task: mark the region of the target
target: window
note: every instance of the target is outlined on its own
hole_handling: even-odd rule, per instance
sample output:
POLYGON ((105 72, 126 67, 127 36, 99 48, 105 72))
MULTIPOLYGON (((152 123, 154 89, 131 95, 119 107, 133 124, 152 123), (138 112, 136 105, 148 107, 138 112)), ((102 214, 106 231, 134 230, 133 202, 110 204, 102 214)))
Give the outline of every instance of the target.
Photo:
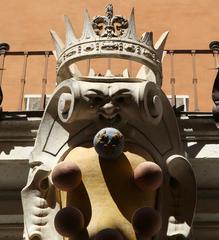
MULTIPOLYGON (((187 95, 176 95, 176 108, 181 107, 179 106, 184 106, 183 110, 181 111, 188 111, 189 107, 189 96, 187 95)), ((167 95, 168 98, 171 104, 172 96, 168 95, 167 95)))
MULTIPOLYGON (((40 110, 41 99, 41 95, 37 94, 31 94, 29 95, 24 95, 24 101, 25 111, 33 111, 42 110, 41 108, 40 110)), ((47 105, 50 95, 47 95, 46 98, 46 105, 47 105)))

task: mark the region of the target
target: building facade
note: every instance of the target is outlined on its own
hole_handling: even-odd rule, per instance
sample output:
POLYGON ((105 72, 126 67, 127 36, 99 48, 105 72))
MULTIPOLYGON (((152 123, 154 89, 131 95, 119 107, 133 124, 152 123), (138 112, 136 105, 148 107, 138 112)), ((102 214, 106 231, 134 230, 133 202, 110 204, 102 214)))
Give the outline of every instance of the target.
MULTIPOLYGON (((136 16, 137 28, 140 21, 140 32, 145 25, 147 21, 150 27, 154 27, 153 31, 162 31, 165 23, 173 29, 177 29, 181 26, 181 31, 176 31, 176 36, 175 40, 171 39, 167 46, 166 55, 164 62, 163 71, 164 77, 162 85, 157 74, 156 76, 146 80, 162 87, 172 104, 173 110, 170 110, 170 105, 167 100, 162 100, 162 106, 164 106, 163 118, 158 118, 160 110, 155 109, 150 105, 146 116, 152 116, 153 120, 145 120, 148 127, 152 129, 154 123, 158 124, 151 136, 146 130, 142 130, 149 139, 149 143, 154 142, 158 150, 151 150, 154 159, 163 159, 155 156, 159 156, 168 157, 172 154, 182 154, 190 163, 195 174, 197 185, 197 201, 193 227, 190 234, 186 233, 186 228, 182 226, 180 221, 176 223, 175 230, 170 228, 170 234, 159 233, 156 239, 178 239, 183 237, 190 239, 218 239, 218 216, 217 212, 218 184, 218 132, 215 114, 211 113, 211 109, 214 104, 211 98, 213 88, 213 93, 217 92, 217 83, 213 86, 215 71, 206 69, 206 64, 210 68, 217 68, 217 49, 207 50, 208 43, 216 38, 212 29, 215 23, 214 19, 217 19, 215 8, 211 8, 201 1, 197 1, 199 5, 198 9, 196 4, 189 1, 182 4, 178 2, 171 6, 171 1, 163 2, 159 1, 153 4, 149 2, 141 1, 143 2, 134 2, 136 12, 140 9, 136 16), (210 15, 209 19, 205 22, 201 22, 199 16, 204 10, 210 15), (200 29, 204 30, 201 36, 205 36, 198 40, 192 35, 199 30, 200 35, 200 29), (184 40, 180 37, 182 33, 191 37, 191 41, 184 40), (170 140, 171 149, 170 154, 161 149, 167 148, 168 142, 170 140), (160 121, 165 123, 168 130, 162 130, 160 121), (144 8, 148 14, 145 21, 145 13, 142 12, 144 8), (212 38, 206 43, 204 43, 204 39, 212 38), (168 141, 160 139, 160 133, 162 138, 166 137, 168 141), (172 130, 167 126, 171 126, 171 121, 173 121, 172 130), (163 19, 162 24, 157 24, 158 21, 163 19), (202 81, 202 79, 208 79, 208 81, 202 81), (179 147, 182 144, 183 150, 179 147), (156 151, 161 154, 156 155, 156 151), (160 128, 161 132, 156 129, 160 128), (203 27, 205 23, 207 27, 203 27), (166 19, 168 15, 170 18, 166 19), (186 45, 181 46, 182 43, 186 45), (169 120, 172 118, 176 120, 169 120)), ((71 117, 69 114, 66 118, 66 106, 62 104, 62 100, 66 102, 65 95, 63 100, 59 92, 63 85, 58 85, 57 92, 61 102, 57 102, 54 94, 46 111, 42 119, 42 115, 46 104, 46 99, 51 95, 56 84, 55 62, 51 51, 39 51, 40 42, 43 40, 47 49, 52 49, 51 45, 46 46, 47 41, 45 36, 41 37, 40 41, 35 42, 32 38, 36 37, 38 31, 43 30, 47 23, 55 22, 56 29, 56 23, 53 18, 56 14, 52 14, 52 20, 47 17, 48 21, 43 21, 45 24, 40 24, 41 20, 45 13, 51 6, 51 2, 44 2, 44 8, 40 5, 24 1, 24 5, 19 6, 27 11, 25 17, 33 18, 33 22, 29 21, 26 28, 21 28, 21 31, 27 31, 29 35, 28 43, 22 47, 19 43, 13 45, 9 52, 6 48, 1 55, 2 64, 1 75, 1 85, 3 96, 1 119, 0 123, 2 147, 0 157, 1 184, 0 235, 0 239, 22 239, 23 232, 23 228, 28 229, 29 222, 26 222, 26 228, 23 225, 23 211, 21 206, 20 191, 25 186, 29 169, 34 164, 27 165, 32 151, 32 161, 38 162, 37 156, 44 158, 44 152, 63 151, 58 149, 61 139, 65 137, 65 133, 58 128, 54 128, 54 137, 52 127, 50 133, 46 133, 47 126, 49 128, 47 121, 47 114, 53 118, 57 107, 60 103, 63 109, 59 115, 60 120, 56 120, 52 123, 60 125, 66 130, 71 137, 75 129, 69 129, 68 122, 71 117), (47 138, 46 143, 41 153, 41 140, 47 138), (22 48, 22 52, 15 51, 17 46, 22 48), (12 80, 20 76, 17 84, 12 80), (57 133, 60 139, 56 143, 56 137, 57 133), (29 46, 32 46, 31 50, 37 51, 29 51, 29 46), (36 136, 38 140, 34 146, 36 136), (35 21, 33 16, 37 16, 35 21), (40 84, 38 82, 40 74, 40 84), (40 25, 43 28, 36 27, 40 25), (51 78, 52 82, 48 83, 51 78)), ((137 79, 142 78, 142 71, 139 76, 137 73, 139 65, 128 61, 121 62, 111 59, 105 52, 99 52, 102 55, 106 54, 107 58, 103 61, 93 60, 78 64, 84 75, 89 75, 91 79, 95 78, 102 79, 98 84, 100 85, 110 79, 111 83, 116 82, 120 83, 118 89, 123 89, 122 82, 125 79, 132 79, 137 75, 137 79), (92 70, 94 65, 96 67, 95 72, 92 70), (121 71, 121 67, 128 69, 121 71), (123 78, 120 82, 118 78, 123 78)), ((168 169, 167 174, 173 177, 184 176, 178 179, 183 189, 179 198, 179 205, 173 205, 173 209, 182 208, 182 212, 178 213, 185 221, 193 220, 193 212, 195 204, 189 203, 196 200, 192 196, 196 195, 192 182, 191 174, 183 176, 168 169)), ((24 192, 30 185, 23 189, 23 195, 24 219, 30 220, 28 205, 31 201, 31 197, 24 192), (29 198, 27 202, 24 201, 29 198)), ((24 239, 46 239, 49 230, 43 235, 38 234, 28 235, 29 230, 25 231, 24 239)), ((124 15, 129 15, 127 5, 115 3, 114 8, 124 15)), ((96 11, 106 2, 97 5, 91 2, 86 2, 87 8, 91 7, 91 15, 97 15, 96 11)), ((72 15, 67 2, 64 4, 58 2, 53 11, 58 13, 61 9, 66 7, 70 12, 69 16, 72 15)), ((85 2, 76 2, 74 9, 75 13, 74 17, 80 15, 78 10, 82 7, 85 2)), ((58 65, 58 81, 63 81, 66 71, 60 70, 62 65, 58 65)), ((134 137, 129 132, 115 122, 115 126, 125 132, 125 139, 134 137)), ((90 116, 84 116, 79 107, 79 116, 80 128, 85 119, 90 119, 90 116)), ((15 11, 13 7, 17 4, 12 2, 8 12, 9 16, 15 11)), ((128 59, 134 58, 132 50, 128 51, 129 57, 124 54, 124 58, 128 59)), ((133 112, 127 119, 131 122, 138 114, 133 112)), ((103 126, 98 122, 97 130, 101 127, 113 126, 114 122, 103 126)), ((152 72, 159 73, 159 67, 155 67, 155 71, 150 64, 149 70, 153 69, 152 72)), ((23 24, 23 17, 20 15, 18 24, 23 24)), ((57 44, 57 38, 56 33, 52 32, 53 37, 57 44)), ((162 163, 156 160, 158 164, 165 173, 162 163)), ((73 76, 76 76, 78 69, 73 69, 73 76)), ((73 146, 72 138, 69 138, 69 144, 73 146)), ((9 39, 9 34, 7 35, 8 28, 4 34, 9 39)), ((76 27, 83 26, 78 21, 76 27)), ((154 89, 149 83, 148 89, 154 89)), ((148 67, 148 61, 146 56, 146 66, 148 67)), ((217 99, 215 96, 214 100, 217 106, 217 99)), ((13 23, 14 19, 7 17, 13 23)), ((104 118, 109 113, 103 113, 104 118)), ((148 36, 145 41, 148 45, 148 36)), ((161 100, 167 97, 162 95, 161 100)), ((83 34, 87 34, 88 28, 83 34)), ((56 48, 56 55, 58 52, 58 48, 56 48)), ((150 78, 148 72, 146 77, 150 78)), ((64 59, 64 63, 69 60, 64 59)), ((146 99, 143 104, 147 104, 146 99)), ((161 211, 161 215, 166 213, 161 211)), ((111 53, 112 56, 117 53, 111 53)), ((77 120, 74 124, 77 126, 77 120)), ((31 173, 28 178, 31 179, 31 173)), ((59 25, 61 21, 57 21, 59 25)), ((24 40, 22 44, 26 44, 24 40)))

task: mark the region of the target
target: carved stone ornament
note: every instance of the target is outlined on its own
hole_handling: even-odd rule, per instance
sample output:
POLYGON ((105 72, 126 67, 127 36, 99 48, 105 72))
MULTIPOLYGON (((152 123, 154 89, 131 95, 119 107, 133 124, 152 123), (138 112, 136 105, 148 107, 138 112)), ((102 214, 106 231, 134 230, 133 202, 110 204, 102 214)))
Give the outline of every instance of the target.
MULTIPOLYGON (((145 35, 140 42, 133 38, 133 12, 128 23, 123 17, 117 16, 113 17, 112 5, 108 5, 105 17, 95 17, 92 24, 86 12, 85 21, 85 29, 79 45, 73 34, 69 21, 66 19, 67 33, 67 44, 65 48, 60 48, 57 44, 57 36, 53 31, 58 59, 57 67, 58 85, 50 99, 41 122, 35 145, 30 158, 30 170, 27 184, 21 192, 24 212, 24 240, 67 240, 101 240, 174 239, 178 236, 186 238, 189 234, 193 219, 196 202, 196 184, 194 175, 190 164, 184 156, 175 115, 166 96, 161 89, 161 65, 157 61, 162 54, 161 47, 155 48, 151 47, 151 33, 145 35), (146 59, 136 78, 130 78, 125 70, 120 77, 113 76, 109 70, 105 76, 96 76, 91 68, 88 76, 80 76, 79 71, 74 63, 79 56, 80 45, 80 56, 85 55, 90 58, 89 52, 105 56, 114 56, 120 51, 127 51, 120 54, 125 58, 132 59, 146 59), (119 47, 108 49, 101 47, 110 45, 119 47), (66 75, 64 69, 71 70, 71 75, 66 75), (145 56, 145 51, 151 54, 151 58, 145 56), (115 27, 114 22, 119 22, 119 28, 115 27), (98 25, 104 22, 103 29, 98 25), (95 35, 101 29, 98 37, 95 35), (123 35, 126 40, 121 39, 123 35), (95 53, 98 46, 99 51, 95 53)), ((163 49, 163 39, 161 44, 163 49)))
POLYGON ((53 39, 55 47, 55 55, 57 59, 57 81, 59 82, 74 76, 69 66, 81 60, 88 59, 110 57, 124 59, 131 59, 144 65, 152 71, 156 77, 156 82, 160 87, 162 83, 162 72, 161 63, 164 47, 168 33, 168 32, 163 33, 158 41, 153 46, 153 34, 150 32, 143 33, 140 39, 137 38, 136 33, 134 9, 132 11, 128 22, 123 16, 113 16, 113 7, 110 3, 106 8, 106 16, 96 16, 91 20, 88 14, 87 10, 85 10, 84 17, 84 26, 82 36, 77 39, 70 21, 65 15, 66 39, 65 45, 62 41, 57 34, 57 33, 51 30, 52 39, 53 39))
POLYGON ((110 4, 106 6, 106 15, 108 16, 97 16, 93 19, 92 24, 92 26, 95 32, 98 36, 111 38, 114 37, 122 36, 124 32, 128 27, 128 21, 121 16, 113 16, 113 8, 112 4, 110 4))

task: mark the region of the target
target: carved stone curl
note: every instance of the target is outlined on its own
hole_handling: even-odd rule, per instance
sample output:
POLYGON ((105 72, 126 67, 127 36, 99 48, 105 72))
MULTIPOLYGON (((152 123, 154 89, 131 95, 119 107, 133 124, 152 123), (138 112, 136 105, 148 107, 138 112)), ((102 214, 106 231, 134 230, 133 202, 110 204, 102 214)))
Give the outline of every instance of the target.
MULTIPOLYGON (((161 94, 161 90, 152 82, 146 82, 145 85, 144 92, 139 93, 141 98, 143 93, 143 106, 144 104, 143 118, 149 123, 155 125, 159 124, 162 118, 163 114, 163 106, 160 94, 161 94)), ((142 91, 142 89, 139 90, 142 91)))
POLYGON ((71 118, 74 108, 74 95, 71 93, 62 93, 59 99, 58 106, 58 112, 59 118, 64 122, 69 123, 73 120, 71 118))
POLYGON ((59 236, 56 233, 53 222, 56 213, 60 207, 56 200, 56 195, 54 187, 52 186, 48 177, 51 171, 49 167, 44 165, 37 166, 30 170, 30 172, 27 184, 23 189, 21 193, 24 212, 24 240, 39 240, 50 239, 52 235, 54 240, 60 240, 59 236))
POLYGON ((166 161, 168 172, 171 178, 169 183, 170 185, 170 193, 172 196, 175 207, 169 214, 169 221, 167 233, 167 236, 182 236, 185 238, 187 238, 190 232, 191 227, 193 222, 193 214, 195 210, 196 202, 196 182, 193 170, 191 165, 188 160, 184 157, 180 155, 171 155, 166 161))

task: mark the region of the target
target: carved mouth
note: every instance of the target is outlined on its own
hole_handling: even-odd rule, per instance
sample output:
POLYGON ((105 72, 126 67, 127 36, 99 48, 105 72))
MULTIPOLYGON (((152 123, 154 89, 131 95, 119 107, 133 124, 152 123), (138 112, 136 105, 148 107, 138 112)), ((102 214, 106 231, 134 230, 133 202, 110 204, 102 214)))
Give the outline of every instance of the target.
POLYGON ((99 113, 99 118, 100 120, 110 124, 116 123, 120 121, 121 120, 121 116, 117 113, 110 115, 106 115, 108 114, 101 113, 100 115, 99 113))

